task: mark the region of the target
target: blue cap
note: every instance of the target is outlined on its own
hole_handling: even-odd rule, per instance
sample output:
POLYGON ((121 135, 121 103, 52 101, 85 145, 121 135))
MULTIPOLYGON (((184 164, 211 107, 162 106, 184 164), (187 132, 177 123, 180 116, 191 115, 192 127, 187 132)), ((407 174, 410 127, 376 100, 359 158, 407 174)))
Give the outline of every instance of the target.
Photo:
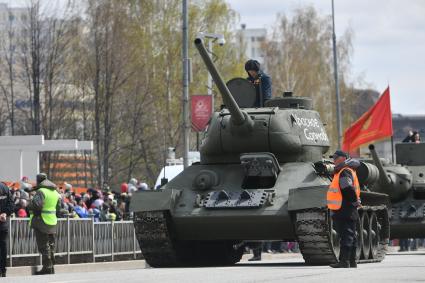
POLYGON ((338 157, 342 157, 349 158, 349 154, 341 150, 336 150, 334 154, 329 157, 334 159, 338 157))

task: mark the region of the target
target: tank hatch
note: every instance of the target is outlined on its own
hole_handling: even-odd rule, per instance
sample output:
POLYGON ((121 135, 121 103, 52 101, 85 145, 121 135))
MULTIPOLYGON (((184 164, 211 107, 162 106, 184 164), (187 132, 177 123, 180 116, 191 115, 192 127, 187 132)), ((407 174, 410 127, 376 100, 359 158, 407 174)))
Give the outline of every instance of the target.
MULTIPOLYGON (((272 107, 274 108, 255 108, 245 109, 246 113, 251 114, 249 115, 264 114, 274 114, 276 113, 278 109, 277 107, 272 107)), ((231 114, 228 109, 224 109, 220 111, 220 116, 222 116, 231 115, 231 114)))
POLYGON ((266 152, 260 153, 245 153, 240 155, 240 160, 245 172, 245 177, 243 181, 242 187, 245 189, 268 188, 274 187, 277 177, 281 170, 278 162, 276 158, 272 153, 266 152))
POLYGON ((417 144, 413 143, 399 143, 401 144, 396 144, 396 151, 397 163, 400 164, 410 166, 424 166, 425 164, 425 143, 421 143, 417 144))
POLYGON ((244 108, 253 108, 255 104, 256 100, 256 90, 252 83, 247 80, 243 78, 236 78, 229 80, 226 84, 226 85, 239 107, 244 108))

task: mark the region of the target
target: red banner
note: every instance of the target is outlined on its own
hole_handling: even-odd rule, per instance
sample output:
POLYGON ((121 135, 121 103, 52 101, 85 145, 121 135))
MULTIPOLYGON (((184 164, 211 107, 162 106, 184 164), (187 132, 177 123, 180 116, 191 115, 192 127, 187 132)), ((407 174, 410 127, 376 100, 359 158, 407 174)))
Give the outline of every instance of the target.
POLYGON ((199 132, 204 131, 208 123, 212 113, 212 100, 210 95, 191 95, 191 111, 192 127, 193 131, 199 132))
POLYGON ((388 87, 374 105, 365 113, 349 128, 345 131, 344 136, 343 150, 348 152, 353 151, 363 144, 376 140, 392 136, 393 132, 392 125, 392 117, 390 103, 390 91, 388 87))

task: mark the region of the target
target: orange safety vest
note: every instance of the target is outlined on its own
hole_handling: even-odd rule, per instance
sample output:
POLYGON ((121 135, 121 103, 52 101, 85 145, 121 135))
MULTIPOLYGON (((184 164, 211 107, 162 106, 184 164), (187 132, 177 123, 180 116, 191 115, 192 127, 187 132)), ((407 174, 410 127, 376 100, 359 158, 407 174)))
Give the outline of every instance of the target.
POLYGON ((328 189, 327 194, 327 205, 330 210, 338 210, 341 208, 342 202, 342 195, 339 183, 340 175, 343 170, 349 170, 351 173, 353 177, 354 186, 357 199, 360 199, 360 186, 356 172, 352 169, 348 167, 343 167, 339 172, 335 173, 332 181, 328 189))

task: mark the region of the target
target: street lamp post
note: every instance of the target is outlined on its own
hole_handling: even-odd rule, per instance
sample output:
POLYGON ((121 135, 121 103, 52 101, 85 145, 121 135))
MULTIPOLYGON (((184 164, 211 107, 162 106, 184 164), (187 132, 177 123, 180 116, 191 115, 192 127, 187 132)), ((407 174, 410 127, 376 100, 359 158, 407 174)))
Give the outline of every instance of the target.
POLYGON ((183 101, 183 138, 183 163, 185 169, 189 166, 188 154, 189 150, 190 121, 189 118, 189 77, 188 40, 189 36, 188 31, 188 5, 187 0, 183 0, 182 5, 182 47, 183 79, 183 91, 182 95, 183 101))
POLYGON ((334 77, 335 81, 336 99, 337 124, 338 138, 338 148, 341 148, 342 142, 342 119, 341 115, 340 96, 339 90, 338 71, 337 59, 336 40, 335 30, 334 9, 334 1, 332 0, 332 15, 333 33, 332 38, 333 42, 333 46, 334 68, 334 77))
MULTIPOLYGON (((225 43, 224 35, 223 34, 209 33, 205 33, 202 32, 198 33, 197 38, 208 39, 208 49, 210 53, 212 53, 213 43, 217 43, 220 45, 218 46, 223 46, 225 43)), ((214 113, 214 98, 212 90, 212 86, 213 82, 212 83, 212 78, 209 72, 208 71, 207 86, 208 89, 206 94, 211 95, 212 113, 214 113)))

